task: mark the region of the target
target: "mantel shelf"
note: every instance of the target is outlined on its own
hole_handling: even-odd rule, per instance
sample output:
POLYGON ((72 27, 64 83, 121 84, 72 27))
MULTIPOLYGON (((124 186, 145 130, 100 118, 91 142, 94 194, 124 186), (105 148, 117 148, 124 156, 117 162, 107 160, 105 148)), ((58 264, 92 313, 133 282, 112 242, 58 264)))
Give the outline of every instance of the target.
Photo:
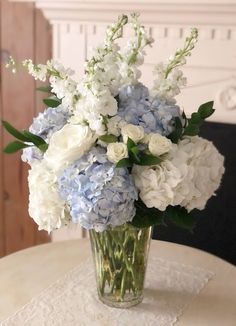
POLYGON ((92 0, 94 1, 74 0, 10 0, 16 2, 35 2, 36 6, 42 10, 44 14, 50 21, 73 20, 77 20, 85 22, 97 21, 108 22, 113 21, 118 14, 123 13, 140 12, 142 15, 142 19, 143 23, 161 23, 163 24, 172 22, 184 24, 216 24, 230 24, 235 25, 236 21, 235 17, 236 11, 236 0, 230 0, 226 1, 222 0, 187 0, 148 0, 150 1, 140 0, 135 2, 131 1, 121 0, 118 2, 115 0, 92 0))

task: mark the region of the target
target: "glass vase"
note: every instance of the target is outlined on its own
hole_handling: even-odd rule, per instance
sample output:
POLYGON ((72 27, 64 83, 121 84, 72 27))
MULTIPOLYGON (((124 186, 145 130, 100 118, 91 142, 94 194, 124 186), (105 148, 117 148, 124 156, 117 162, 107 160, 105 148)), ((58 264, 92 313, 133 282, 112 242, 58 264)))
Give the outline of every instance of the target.
POLYGON ((128 308, 141 302, 143 298, 143 291, 146 268, 152 230, 152 227, 144 228, 136 228, 129 224, 125 224, 121 226, 101 232, 97 232, 94 230, 89 230, 91 244, 95 265, 97 287, 99 299, 106 305, 119 308, 128 308))

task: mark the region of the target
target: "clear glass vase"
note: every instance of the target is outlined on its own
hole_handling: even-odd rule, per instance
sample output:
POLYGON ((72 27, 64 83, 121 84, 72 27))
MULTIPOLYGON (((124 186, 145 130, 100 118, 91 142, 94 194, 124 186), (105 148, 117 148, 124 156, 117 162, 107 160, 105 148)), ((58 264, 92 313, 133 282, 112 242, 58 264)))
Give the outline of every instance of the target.
POLYGON ((143 298, 143 291, 146 268, 150 242, 152 231, 152 227, 144 228, 137 228, 128 224, 127 224, 101 232, 97 232, 94 230, 89 230, 92 249, 95 265, 97 286, 99 299, 106 305, 119 308, 128 308, 141 302, 143 298))

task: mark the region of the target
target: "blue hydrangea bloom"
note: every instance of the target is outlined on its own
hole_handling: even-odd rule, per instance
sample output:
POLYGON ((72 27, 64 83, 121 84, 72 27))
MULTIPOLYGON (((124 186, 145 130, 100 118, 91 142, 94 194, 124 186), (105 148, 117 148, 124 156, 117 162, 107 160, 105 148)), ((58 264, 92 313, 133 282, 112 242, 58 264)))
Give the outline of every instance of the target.
POLYGON ((78 223, 86 229, 94 229, 99 232, 103 231, 109 226, 114 227, 125 223, 132 220, 136 211, 134 205, 134 201, 138 199, 138 195, 132 177, 126 168, 116 168, 115 165, 107 160, 106 151, 100 147, 95 147, 81 158, 65 169, 61 176, 58 179, 59 192, 61 196, 68 204, 73 223, 78 223))
POLYGON ((118 115, 122 118, 129 123, 136 125, 142 126, 146 133, 154 132, 159 133, 165 136, 169 135, 173 130, 174 117, 180 117, 180 109, 178 106, 159 99, 158 98, 150 99, 148 90, 145 86, 139 83, 135 85, 129 85, 121 88, 119 95, 119 104, 118 115))
MULTIPOLYGON (((30 132, 39 136, 48 142, 53 133, 59 130, 66 124, 69 117, 70 116, 67 109, 66 109, 61 105, 55 108, 48 108, 37 116, 37 117, 33 119, 33 122, 29 129, 30 132)), ((34 146, 23 149, 23 153, 21 157, 22 161, 27 162, 30 164, 37 160, 41 160, 43 157, 43 153, 37 148, 34 146)))
POLYGON ((29 129, 30 131, 31 132, 41 137, 46 140, 50 138, 53 133, 59 130, 66 124, 69 117, 70 116, 67 109, 66 109, 61 105, 57 106, 59 107, 53 108, 48 108, 37 116, 37 117, 33 119, 33 122, 29 129))
POLYGON ((34 146, 32 147, 28 147, 23 149, 23 152, 21 156, 22 161, 25 162, 29 163, 31 165, 33 162, 38 161, 43 159, 43 152, 38 149, 38 148, 34 146))

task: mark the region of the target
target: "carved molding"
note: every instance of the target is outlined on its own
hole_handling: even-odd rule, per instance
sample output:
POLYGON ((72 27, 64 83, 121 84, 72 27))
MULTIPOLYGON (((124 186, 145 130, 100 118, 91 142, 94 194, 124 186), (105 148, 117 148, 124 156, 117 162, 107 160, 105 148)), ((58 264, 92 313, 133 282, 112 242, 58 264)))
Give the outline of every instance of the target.
MULTIPOLYGON (((42 9, 45 15, 50 21, 67 20, 78 20, 81 22, 91 22, 95 21, 99 22, 111 22, 118 14, 123 13, 140 12, 142 15, 142 19, 143 23, 158 24, 175 23, 195 25, 196 24, 215 24, 215 23, 223 25, 228 24, 236 25, 235 15, 236 13, 236 1, 210 0, 187 1, 173 0, 148 0, 150 1, 140 0, 135 2, 123 0, 116 1, 112 0, 95 0, 91 1, 81 0, 28 0, 35 3, 38 8, 42 9)), ((13 0, 16 2, 21 2, 24 0, 13 0)))

